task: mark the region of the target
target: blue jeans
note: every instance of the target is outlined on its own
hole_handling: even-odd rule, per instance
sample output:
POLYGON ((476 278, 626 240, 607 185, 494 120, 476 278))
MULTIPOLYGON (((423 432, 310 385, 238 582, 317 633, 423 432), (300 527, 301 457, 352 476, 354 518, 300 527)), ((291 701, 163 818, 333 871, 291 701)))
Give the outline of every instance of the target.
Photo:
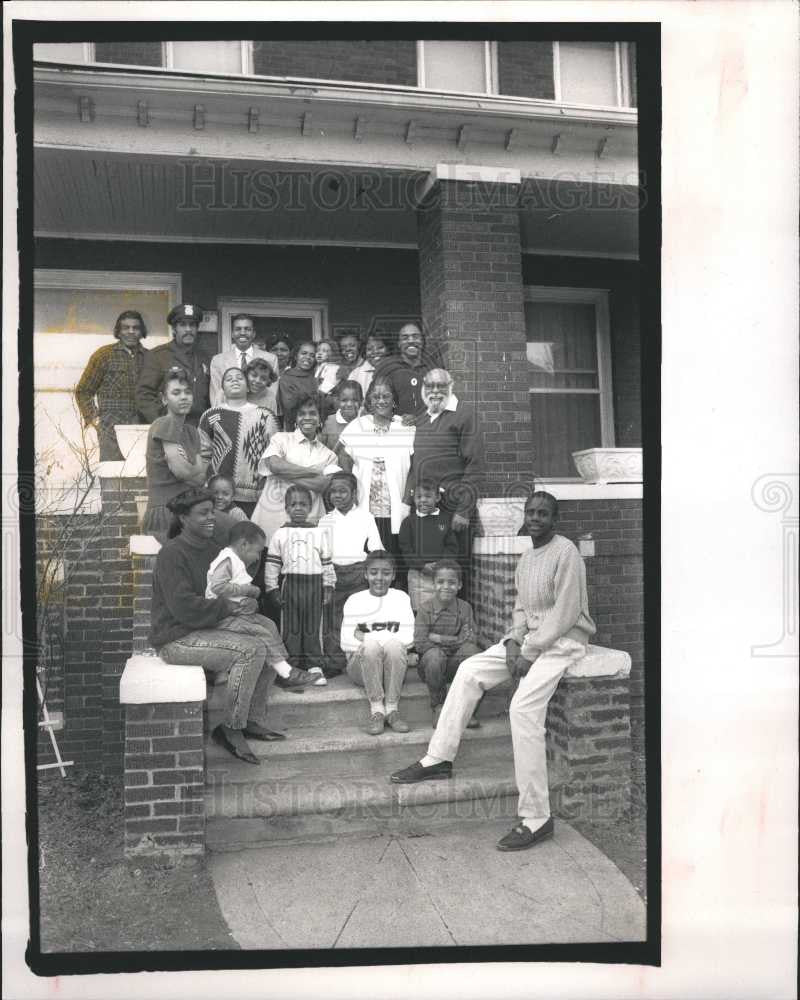
POLYGON ((249 721, 265 726, 269 691, 275 676, 273 668, 267 664, 268 649, 261 638, 218 629, 202 629, 190 633, 161 647, 158 653, 166 663, 201 666, 208 673, 216 674, 228 671, 226 694, 226 711, 224 724, 233 729, 244 729, 249 721))

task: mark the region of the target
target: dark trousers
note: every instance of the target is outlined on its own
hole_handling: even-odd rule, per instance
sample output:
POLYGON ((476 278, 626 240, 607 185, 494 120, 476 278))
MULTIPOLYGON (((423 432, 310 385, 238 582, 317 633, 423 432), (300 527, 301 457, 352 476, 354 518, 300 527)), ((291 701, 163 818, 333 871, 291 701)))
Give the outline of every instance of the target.
POLYGON ((443 704, 445 700, 447 686, 452 682, 461 663, 469 657, 477 654, 481 651, 475 643, 466 642, 455 648, 438 646, 430 647, 421 655, 418 665, 418 675, 426 684, 429 690, 431 707, 435 708, 443 704))
POLYGON ((402 555, 399 548, 398 535, 392 533, 391 526, 391 519, 387 517, 375 517, 375 521, 384 550, 393 555, 396 562, 396 574, 392 586, 403 591, 407 591, 406 572, 402 555))
POLYGON ((346 667, 346 657, 340 646, 341 629, 345 602, 354 593, 367 588, 364 573, 364 561, 351 565, 334 565, 337 579, 333 599, 323 610, 323 646, 326 659, 326 671, 334 672, 343 672, 346 667))
POLYGON ((323 591, 321 575, 287 574, 284 578, 282 589, 282 636, 289 655, 288 659, 290 664, 301 669, 309 670, 313 667, 323 667, 323 658, 320 640, 320 629, 322 617, 322 601, 323 591))

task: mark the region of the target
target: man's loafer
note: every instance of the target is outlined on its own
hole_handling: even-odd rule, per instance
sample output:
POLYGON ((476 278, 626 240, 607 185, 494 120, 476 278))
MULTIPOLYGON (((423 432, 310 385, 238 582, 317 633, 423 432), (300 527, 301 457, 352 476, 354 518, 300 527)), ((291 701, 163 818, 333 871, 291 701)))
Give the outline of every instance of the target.
POLYGON ((512 851, 528 849, 545 840, 553 837, 554 831, 554 824, 551 816, 535 831, 531 831, 522 821, 516 826, 510 832, 498 842, 497 849, 501 851, 512 851))
POLYGON ((244 736, 248 739, 252 739, 266 742, 281 741, 286 739, 286 734, 266 729, 255 730, 248 727, 243 730, 244 736))
POLYGON ((211 733, 212 740, 236 757, 241 760, 248 763, 258 765, 260 762, 258 757, 254 755, 251 751, 238 748, 226 735, 221 726, 217 726, 211 733))
POLYGON ((447 761, 442 762, 425 767, 419 762, 391 774, 390 781, 394 783, 415 783, 427 780, 448 779, 452 777, 452 762, 447 761))

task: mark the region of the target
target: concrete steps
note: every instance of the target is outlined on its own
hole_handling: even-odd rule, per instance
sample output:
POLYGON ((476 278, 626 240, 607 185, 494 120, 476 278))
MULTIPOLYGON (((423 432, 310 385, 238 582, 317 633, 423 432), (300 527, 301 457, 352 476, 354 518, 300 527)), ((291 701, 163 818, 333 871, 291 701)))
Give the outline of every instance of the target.
MULTIPOLYGON (((242 763, 207 739, 206 768, 207 847, 214 851, 235 850, 250 846, 326 840, 352 834, 379 834, 393 831, 421 835, 435 828, 458 828, 468 821, 513 817, 517 806, 505 692, 492 692, 481 705, 481 729, 466 731, 453 778, 407 786, 391 784, 390 773, 415 761, 424 753, 432 730, 427 688, 415 678, 405 684, 401 708, 413 731, 403 735, 388 730, 380 737, 366 735, 367 707, 362 690, 354 688, 346 678, 337 677, 325 688, 312 688, 299 695, 277 690, 270 702, 270 728, 287 731, 286 741, 250 744, 263 763, 258 766, 242 763)), ((209 703, 209 726, 216 724, 222 692, 217 688, 209 703)))

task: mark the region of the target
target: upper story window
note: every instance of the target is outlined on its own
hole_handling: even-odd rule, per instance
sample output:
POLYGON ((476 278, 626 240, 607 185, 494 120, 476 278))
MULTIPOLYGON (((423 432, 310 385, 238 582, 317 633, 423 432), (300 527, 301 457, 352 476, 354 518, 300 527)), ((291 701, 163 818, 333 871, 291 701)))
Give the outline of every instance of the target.
POLYGON ((636 107, 635 44, 623 42, 503 41, 374 39, 370 40, 309 40, 118 42, 40 44, 34 46, 36 59, 86 63, 93 62, 203 72, 303 78, 427 89, 441 92, 497 95, 603 107, 636 107))

